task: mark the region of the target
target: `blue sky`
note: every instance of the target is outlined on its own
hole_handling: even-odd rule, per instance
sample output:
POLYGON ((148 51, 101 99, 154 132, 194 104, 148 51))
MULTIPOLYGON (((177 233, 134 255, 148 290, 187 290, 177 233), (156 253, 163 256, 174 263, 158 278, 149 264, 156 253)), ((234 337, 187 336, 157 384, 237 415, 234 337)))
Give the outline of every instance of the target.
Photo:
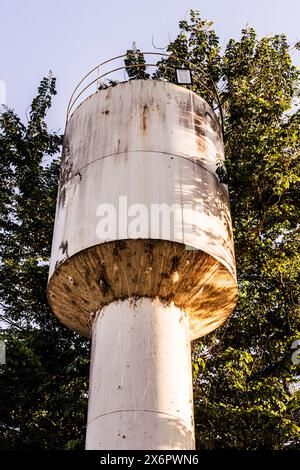
MULTIPOLYGON (((231 37, 239 38, 240 30, 248 23, 255 28, 260 35, 285 32, 291 44, 300 40, 300 0, 252 0, 247 2, 240 0, 154 0, 150 1, 122 0, 0 0, 0 42, 1 46, 0 65, 0 78, 6 82, 7 104, 24 117, 26 108, 30 103, 36 91, 39 81, 51 69, 57 78, 58 95, 55 99, 49 117, 49 124, 52 130, 63 130, 66 106, 69 97, 80 78, 95 65, 106 59, 125 52, 135 40, 141 50, 153 50, 152 36, 156 45, 162 47, 168 43, 169 38, 174 39, 178 31, 178 21, 187 16, 190 8, 199 10, 203 18, 213 20, 222 45, 231 37)), ((294 60, 300 66, 300 51, 295 51, 294 60)))

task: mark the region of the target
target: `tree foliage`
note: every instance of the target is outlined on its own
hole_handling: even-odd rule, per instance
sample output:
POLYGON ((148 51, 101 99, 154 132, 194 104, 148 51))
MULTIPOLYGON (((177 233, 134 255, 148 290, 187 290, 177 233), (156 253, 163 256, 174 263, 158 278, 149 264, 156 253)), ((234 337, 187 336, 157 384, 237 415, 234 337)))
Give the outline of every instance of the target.
MULTIPOLYGON (((299 200, 300 114, 297 96, 299 73, 292 63, 289 44, 284 34, 258 38, 252 27, 242 30, 240 40, 230 40, 223 53, 212 22, 201 19, 197 11, 191 11, 189 20, 181 21, 178 37, 166 48, 170 57, 160 59, 156 72, 150 77, 141 51, 135 45, 127 53, 125 64, 129 79, 167 79, 174 82, 174 67, 190 65, 194 70, 193 91, 206 99, 218 113, 217 104, 222 103, 224 125, 225 167, 220 166, 218 173, 220 179, 229 185, 238 272, 239 298, 237 307, 225 325, 193 345, 194 392, 197 448, 279 449, 300 447, 300 418, 299 365, 293 363, 291 346, 294 340, 300 339, 299 278, 299 200)), ((7 109, 0 117, 1 213, 1 295, 2 337, 7 340, 8 362, 0 371, 2 446, 6 448, 71 448, 83 446, 88 368, 88 349, 86 341, 66 329, 55 320, 47 305, 45 294, 59 164, 56 156, 61 144, 61 137, 48 131, 45 118, 55 91, 55 79, 50 76, 43 80, 31 108, 28 122, 25 126, 12 110, 7 109)))
POLYGON ((146 71, 146 62, 144 56, 141 52, 136 46, 135 41, 131 49, 126 51, 126 56, 124 62, 126 67, 126 71, 130 80, 139 79, 149 79, 150 75, 146 71))
POLYGON ((62 136, 48 131, 45 118, 55 92, 55 79, 50 75, 41 81, 37 95, 30 108, 27 125, 23 124, 14 112, 8 108, 0 117, 0 152, 1 178, 0 182, 1 196, 0 204, 1 220, 0 232, 1 255, 0 278, 1 312, 0 316, 1 340, 6 342, 7 364, 0 366, 0 398, 1 416, 0 420, 1 448, 71 448, 81 444, 84 438, 84 434, 88 368, 88 347, 86 342, 60 324, 48 307, 46 293, 48 266, 53 227, 59 165, 57 154, 61 148, 62 136))

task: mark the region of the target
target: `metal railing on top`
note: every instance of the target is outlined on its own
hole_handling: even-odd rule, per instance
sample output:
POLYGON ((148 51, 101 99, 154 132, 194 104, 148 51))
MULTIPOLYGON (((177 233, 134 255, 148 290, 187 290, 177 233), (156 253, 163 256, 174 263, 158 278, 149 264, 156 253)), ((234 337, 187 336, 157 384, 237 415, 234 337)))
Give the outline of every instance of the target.
MULTIPOLYGON (((163 68, 165 70, 172 70, 174 73, 177 67, 168 65, 164 63, 135 63, 133 64, 120 66, 100 74, 100 68, 111 62, 128 57, 128 54, 123 54, 107 60, 97 65, 82 78, 75 88, 69 100, 66 115, 66 123, 74 110, 74 106, 82 95, 93 85, 96 84, 96 92, 99 91, 99 84, 102 85, 101 80, 114 72, 136 68, 149 67, 163 68), (94 78, 85 85, 85 81, 96 73, 96 78, 94 78)), ((221 103, 217 88, 210 74, 202 68, 185 59, 183 59, 175 55, 171 55, 159 52, 147 52, 137 51, 137 54, 144 56, 151 55, 169 58, 177 60, 182 64, 187 65, 190 70, 193 74, 193 82, 202 86, 212 97, 216 101, 217 106, 214 110, 218 109, 219 113, 220 123, 223 135, 224 135, 224 121, 221 103), (199 78, 202 74, 207 76, 212 86, 212 90, 199 78)), ((163 73, 161 69, 159 73, 163 73)), ((130 79, 123 81, 129 81, 130 79)))

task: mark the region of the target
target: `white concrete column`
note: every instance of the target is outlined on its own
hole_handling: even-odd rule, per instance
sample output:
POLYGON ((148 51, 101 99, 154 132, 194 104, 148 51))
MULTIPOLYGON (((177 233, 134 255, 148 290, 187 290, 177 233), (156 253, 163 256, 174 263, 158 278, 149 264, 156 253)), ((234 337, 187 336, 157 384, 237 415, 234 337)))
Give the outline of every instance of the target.
POLYGON ((188 316, 174 305, 165 306, 158 300, 142 298, 135 301, 129 299, 112 303, 103 308, 95 317, 92 329, 92 344, 86 449, 104 450, 135 449, 147 450, 166 449, 194 449, 192 381, 190 341, 188 316))

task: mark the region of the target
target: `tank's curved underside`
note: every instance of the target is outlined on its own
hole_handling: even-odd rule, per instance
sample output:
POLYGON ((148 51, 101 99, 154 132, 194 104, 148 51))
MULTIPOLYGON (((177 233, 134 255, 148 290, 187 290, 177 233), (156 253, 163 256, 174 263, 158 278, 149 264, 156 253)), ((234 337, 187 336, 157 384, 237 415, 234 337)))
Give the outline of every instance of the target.
POLYGON ((87 336, 90 334, 91 314, 110 302, 127 298, 147 297, 158 298, 167 303, 172 303, 185 310, 190 319, 191 340, 206 335, 222 324, 234 308, 237 298, 236 280, 222 263, 201 250, 188 250, 183 244, 162 240, 133 240, 128 239, 110 242, 90 247, 74 255, 58 266, 49 282, 48 291, 49 303, 56 314, 65 325, 87 336))

